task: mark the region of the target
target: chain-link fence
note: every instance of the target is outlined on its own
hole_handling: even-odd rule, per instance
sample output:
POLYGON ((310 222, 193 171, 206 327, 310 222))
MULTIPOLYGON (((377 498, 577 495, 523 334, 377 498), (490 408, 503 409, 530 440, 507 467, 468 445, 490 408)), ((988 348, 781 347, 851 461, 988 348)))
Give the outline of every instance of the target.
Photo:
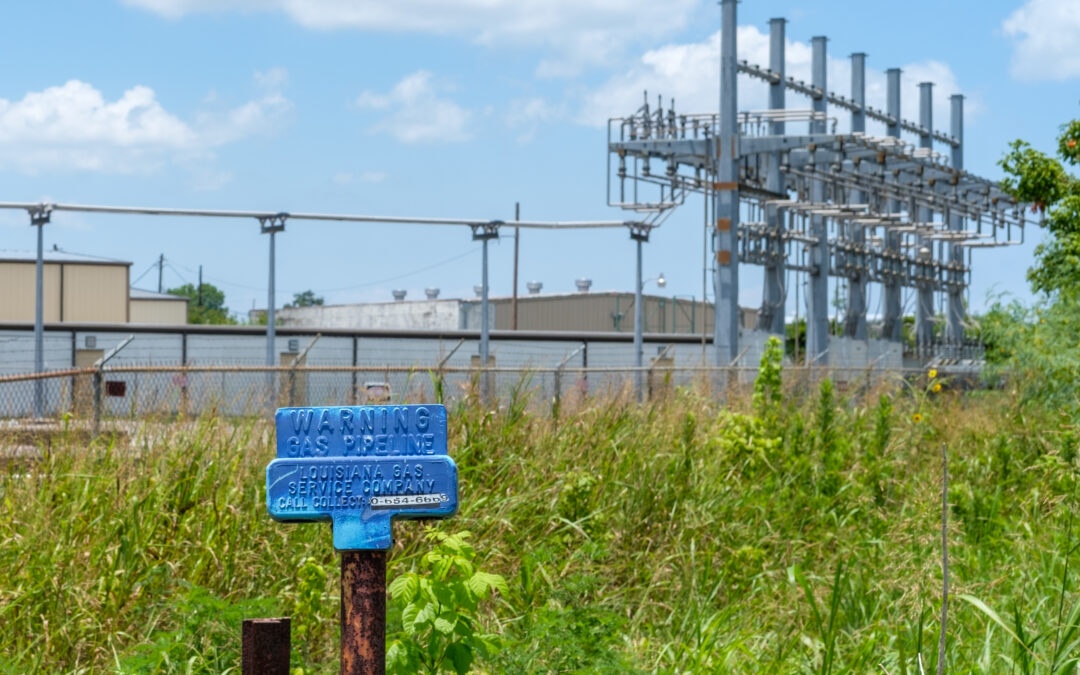
MULTIPOLYGON (((0 419, 71 417, 100 424, 102 420, 143 419, 157 416, 218 414, 228 416, 265 415, 277 407, 312 405, 352 405, 443 401, 449 403, 473 396, 496 404, 525 399, 540 407, 565 408, 592 396, 629 395, 652 401, 672 395, 677 387, 693 387, 708 393, 750 387, 757 372, 754 368, 677 367, 661 358, 642 368, 622 367, 458 367, 226 366, 109 366, 0 377, 0 419)), ((903 372, 884 370, 788 367, 784 378, 790 383, 807 385, 827 376, 847 386, 870 387, 884 380, 904 376, 903 372)))

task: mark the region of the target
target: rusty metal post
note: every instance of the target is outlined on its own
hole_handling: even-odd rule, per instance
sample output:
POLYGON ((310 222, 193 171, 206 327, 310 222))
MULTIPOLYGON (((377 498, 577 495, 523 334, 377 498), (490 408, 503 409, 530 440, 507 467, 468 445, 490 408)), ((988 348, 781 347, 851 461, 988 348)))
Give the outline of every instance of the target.
POLYGON ((386 575, 386 550, 354 550, 341 552, 341 675, 385 675, 386 575))
POLYGON ((288 675, 290 666, 291 634, 291 623, 289 617, 283 618, 245 619, 242 624, 242 660, 241 671, 242 675, 288 675))

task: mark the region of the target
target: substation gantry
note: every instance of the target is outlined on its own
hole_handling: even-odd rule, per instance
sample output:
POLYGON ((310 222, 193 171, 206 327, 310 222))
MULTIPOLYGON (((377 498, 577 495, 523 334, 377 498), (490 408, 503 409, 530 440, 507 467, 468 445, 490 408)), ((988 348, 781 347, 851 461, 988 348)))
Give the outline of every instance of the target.
POLYGON ((933 130, 931 82, 919 83, 919 123, 901 118, 900 68, 888 69, 885 111, 866 104, 865 53, 851 55, 851 97, 829 90, 826 78, 826 37, 813 37, 810 84, 785 75, 785 19, 771 19, 769 68, 737 60, 736 0, 723 0, 719 112, 686 115, 646 101, 633 115, 608 120, 608 203, 642 213, 645 223, 658 224, 692 193, 702 193, 711 207, 712 272, 715 303, 714 345, 717 366, 736 361, 739 351, 739 265, 747 263, 764 267, 763 299, 757 328, 770 333, 784 335, 788 272, 806 275, 806 363, 829 364, 829 276, 847 280, 847 305, 842 327, 844 337, 867 340, 867 296, 869 284, 880 284, 881 339, 900 342, 904 311, 903 292, 909 288, 916 301, 914 343, 918 356, 958 356, 964 343, 964 294, 971 280, 971 249, 1021 244, 1025 229, 1025 208, 994 182, 963 170, 963 95, 952 94, 950 134, 933 130), (768 110, 739 112, 736 104, 739 73, 768 83, 768 110), (837 119, 830 116, 829 104, 850 113, 850 133, 836 133, 837 119), (944 335, 935 336, 935 293, 944 298, 944 335), (787 109, 787 91, 809 97, 810 109, 787 109), (884 123, 886 136, 867 135, 867 118, 884 123), (917 147, 901 139, 902 130, 919 136, 917 147), (789 126, 806 124, 806 133, 790 133, 789 126), (947 156, 935 150, 935 142, 948 148, 947 156))

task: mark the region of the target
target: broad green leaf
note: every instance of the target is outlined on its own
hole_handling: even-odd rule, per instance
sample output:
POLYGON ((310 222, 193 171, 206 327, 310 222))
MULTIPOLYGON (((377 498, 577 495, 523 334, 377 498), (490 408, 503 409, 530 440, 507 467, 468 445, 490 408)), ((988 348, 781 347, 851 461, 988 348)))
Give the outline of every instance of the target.
POLYGON ((434 620, 434 629, 438 632, 444 635, 450 635, 454 630, 454 622, 440 616, 434 620))
POLYGON ((456 642, 447 647, 446 654, 450 659, 457 674, 462 675, 468 672, 473 660, 473 654, 471 649, 461 642, 456 642))

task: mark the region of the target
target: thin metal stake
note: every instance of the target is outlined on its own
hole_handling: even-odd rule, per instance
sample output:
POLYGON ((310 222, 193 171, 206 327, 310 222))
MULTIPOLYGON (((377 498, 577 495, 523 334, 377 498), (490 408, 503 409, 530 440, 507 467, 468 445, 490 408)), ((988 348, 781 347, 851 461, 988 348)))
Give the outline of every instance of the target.
POLYGON ((386 575, 386 552, 382 550, 341 551, 341 675, 385 675, 386 575))
POLYGON ((942 550, 943 572, 942 608, 937 671, 938 675, 944 675, 945 669, 945 659, 948 595, 949 578, 948 555, 947 526, 948 503, 947 499, 948 485, 947 447, 944 442, 942 446, 943 471, 942 494, 942 550))

